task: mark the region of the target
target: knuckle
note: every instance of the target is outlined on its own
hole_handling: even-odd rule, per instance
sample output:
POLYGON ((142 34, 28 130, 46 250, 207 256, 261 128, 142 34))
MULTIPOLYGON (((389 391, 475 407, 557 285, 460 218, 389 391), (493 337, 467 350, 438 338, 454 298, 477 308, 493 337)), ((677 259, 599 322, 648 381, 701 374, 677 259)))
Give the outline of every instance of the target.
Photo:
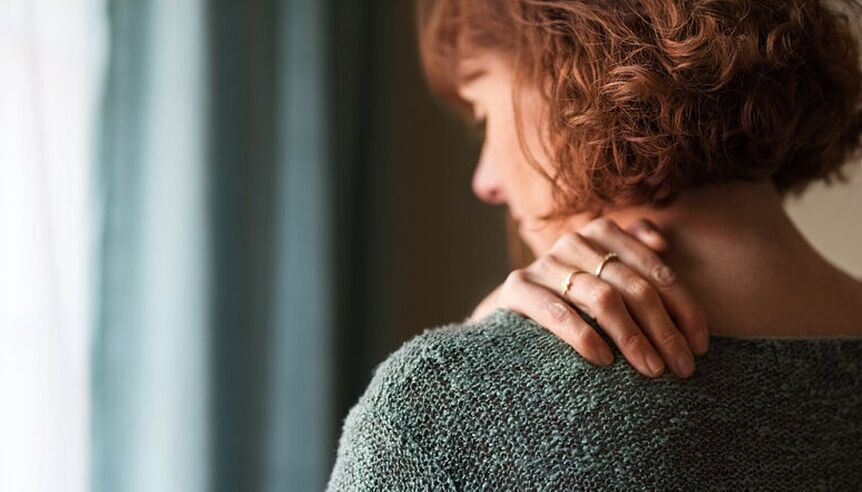
POLYGON ((516 269, 509 273, 503 285, 504 290, 510 290, 515 286, 522 283, 526 282, 527 274, 525 270, 521 269, 516 269))
POLYGON ((590 296, 597 309, 600 311, 606 311, 613 308, 615 306, 617 294, 613 287, 605 283, 598 283, 591 288, 590 292, 590 296))
POLYGON ((637 349, 641 342, 641 335, 635 331, 630 333, 626 333, 621 336, 619 342, 620 346, 632 350, 637 349))
POLYGON ((581 236, 576 233, 566 233, 558 239, 554 246, 551 250, 560 251, 569 251, 576 250, 580 245, 582 241, 581 236))
POLYGON ((639 302, 650 303, 656 300, 656 295, 648 282, 639 278, 635 278, 628 281, 626 286, 626 290, 632 298, 639 302))
POLYGON ((673 269, 661 263, 657 263, 651 268, 650 273, 651 278, 659 285, 665 287, 669 287, 675 285, 677 281, 677 276, 673 269))
POLYGON ((671 347, 679 345, 685 343, 680 334, 674 330, 668 330, 658 335, 658 338, 657 342, 662 345, 667 347, 671 347))

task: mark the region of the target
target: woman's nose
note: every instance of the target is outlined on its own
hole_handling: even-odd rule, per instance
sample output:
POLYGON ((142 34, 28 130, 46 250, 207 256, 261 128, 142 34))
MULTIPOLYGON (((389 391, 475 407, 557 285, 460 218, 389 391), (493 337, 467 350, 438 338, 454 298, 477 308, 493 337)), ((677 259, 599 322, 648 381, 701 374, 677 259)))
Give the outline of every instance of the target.
POLYGON ((503 192, 502 182, 496 170, 484 159, 480 158, 480 161, 475 170, 472 181, 472 188, 475 195, 484 202, 493 205, 500 205, 505 203, 506 198, 503 192))

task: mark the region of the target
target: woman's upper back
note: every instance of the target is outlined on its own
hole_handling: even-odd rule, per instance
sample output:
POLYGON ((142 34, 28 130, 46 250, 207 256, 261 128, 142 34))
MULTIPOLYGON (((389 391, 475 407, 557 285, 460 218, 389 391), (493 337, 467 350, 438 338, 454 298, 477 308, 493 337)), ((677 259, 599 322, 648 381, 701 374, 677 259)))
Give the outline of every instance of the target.
POLYGON ((564 343, 534 323, 506 310, 499 310, 476 325, 453 325, 429 331, 408 343, 379 366, 368 389, 346 419, 329 488, 339 490, 372 489, 478 489, 617 487, 680 488, 698 487, 852 488, 862 483, 862 340, 832 339, 777 340, 712 337, 710 351, 699 360, 696 375, 686 381, 667 376, 654 380, 640 376, 619 356, 610 368, 593 367, 564 343))

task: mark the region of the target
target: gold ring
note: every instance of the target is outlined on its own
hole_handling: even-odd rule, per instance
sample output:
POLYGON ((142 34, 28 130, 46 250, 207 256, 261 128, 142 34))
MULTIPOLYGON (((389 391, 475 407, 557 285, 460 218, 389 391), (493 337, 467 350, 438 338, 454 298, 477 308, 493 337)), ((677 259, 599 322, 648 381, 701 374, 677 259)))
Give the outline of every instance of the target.
POLYGON ((612 252, 605 255, 600 263, 596 268, 594 275, 599 278, 606 264, 611 261, 618 258, 618 254, 612 252))
POLYGON ((587 273, 579 268, 575 268, 563 282, 563 291, 561 297, 565 297, 569 290, 572 286, 572 280, 577 274, 582 273, 587 273))

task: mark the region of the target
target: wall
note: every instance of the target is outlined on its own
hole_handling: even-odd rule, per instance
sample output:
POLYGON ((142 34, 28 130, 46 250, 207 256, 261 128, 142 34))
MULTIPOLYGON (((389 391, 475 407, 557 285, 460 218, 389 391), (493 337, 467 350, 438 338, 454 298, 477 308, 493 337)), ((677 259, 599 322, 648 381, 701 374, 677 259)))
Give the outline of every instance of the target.
POLYGON ((789 199, 787 208, 792 218, 820 252, 838 266, 862 280, 862 164, 856 163, 847 166, 850 181, 845 184, 837 184, 830 187, 822 184, 814 185, 801 199, 789 199))

